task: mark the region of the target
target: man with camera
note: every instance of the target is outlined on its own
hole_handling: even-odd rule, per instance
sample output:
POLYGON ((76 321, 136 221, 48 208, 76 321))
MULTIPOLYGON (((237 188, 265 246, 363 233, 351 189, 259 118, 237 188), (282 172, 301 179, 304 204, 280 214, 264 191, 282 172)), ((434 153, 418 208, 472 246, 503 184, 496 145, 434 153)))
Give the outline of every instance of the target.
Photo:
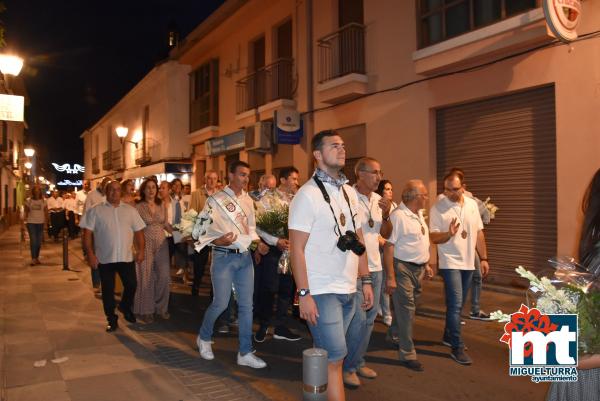
POLYGON ((361 279, 357 281, 356 310, 348 329, 347 338, 348 354, 344 361, 343 368, 343 382, 350 387, 357 387, 361 384, 358 376, 370 379, 376 378, 377 374, 374 370, 366 366, 364 356, 367 350, 377 313, 378 305, 381 294, 383 276, 382 269, 382 262, 379 250, 379 235, 386 239, 390 235, 392 228, 389 218, 391 206, 391 201, 382 197, 375 192, 383 175, 379 161, 369 157, 359 159, 355 167, 355 174, 357 181, 354 187, 357 193, 359 203, 358 210, 362 223, 361 227, 365 243, 369 271, 371 275, 374 300, 373 306, 368 312, 359 307, 363 303, 361 279))
POLYGON ((358 307, 368 311, 373 305, 372 277, 369 272, 363 237, 361 216, 358 212, 358 197, 354 189, 346 184, 347 180, 341 171, 345 163, 345 148, 343 140, 335 130, 321 131, 312 138, 312 150, 317 166, 314 176, 300 188, 290 205, 289 224, 291 262, 295 281, 298 289, 300 316, 307 321, 316 347, 325 349, 328 353, 328 397, 329 401, 345 399, 342 375, 342 362, 347 353, 346 332, 354 315, 357 286, 357 278, 361 280, 363 301, 358 307))

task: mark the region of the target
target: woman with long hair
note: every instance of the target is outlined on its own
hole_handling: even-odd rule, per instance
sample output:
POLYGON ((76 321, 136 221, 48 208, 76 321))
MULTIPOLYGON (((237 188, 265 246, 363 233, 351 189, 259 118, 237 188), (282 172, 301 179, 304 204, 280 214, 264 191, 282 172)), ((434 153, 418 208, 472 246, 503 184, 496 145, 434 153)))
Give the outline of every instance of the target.
MULTIPOLYGON (((584 216, 579 245, 579 262, 598 277, 600 273, 600 168, 591 180, 583 199, 582 206, 584 216)), ((547 395, 547 401, 579 401, 596 399, 600 393, 600 354, 587 354, 580 357, 578 361, 578 382, 552 382, 547 395)))
POLYGON ((127 179, 121 182, 121 192, 122 194, 121 201, 135 207, 136 203, 136 198, 134 181, 130 179, 127 179))
POLYGON ((43 235, 44 224, 46 223, 48 214, 47 204, 42 194, 41 188, 37 185, 32 187, 31 193, 31 197, 26 200, 25 205, 25 220, 30 240, 31 266, 41 264, 39 257, 43 235))
MULTIPOLYGON (((390 327, 392 324, 392 315, 390 305, 390 295, 385 292, 386 291, 381 291, 380 303, 379 303, 384 324, 390 327)), ((381 196, 382 198, 386 198, 392 202, 390 213, 398 206, 393 200, 393 187, 390 181, 386 179, 382 179, 379 184, 377 189, 375 192, 381 196)), ((385 239, 380 236, 379 239, 380 249, 382 249, 385 243, 385 239)), ((383 283, 385 283, 386 277, 386 273, 384 268, 383 270, 383 283)))
POLYGON ((134 313, 139 316, 142 322, 152 322, 155 314, 164 319, 169 319, 168 308, 170 277, 168 245, 166 239, 165 230, 172 231, 171 227, 167 222, 167 212, 164 204, 157 195, 158 189, 155 180, 146 179, 140 187, 140 200, 135 207, 146 224, 144 231, 145 243, 145 259, 140 263, 136 265, 136 271, 138 284, 135 296, 134 307, 134 313))

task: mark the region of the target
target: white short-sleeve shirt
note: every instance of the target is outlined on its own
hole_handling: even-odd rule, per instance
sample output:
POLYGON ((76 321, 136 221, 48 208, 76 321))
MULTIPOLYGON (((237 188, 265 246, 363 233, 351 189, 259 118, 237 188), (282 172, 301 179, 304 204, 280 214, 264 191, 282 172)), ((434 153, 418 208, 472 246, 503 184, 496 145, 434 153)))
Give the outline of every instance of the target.
POLYGON ((448 269, 471 270, 475 270, 475 257, 477 237, 478 231, 483 229, 483 225, 477 204, 473 199, 463 196, 463 203, 462 208, 459 203, 450 201, 446 196, 440 196, 435 204, 430 211, 430 228, 431 232, 447 232, 451 221, 455 218, 460 225, 456 234, 445 243, 437 245, 439 258, 438 263, 440 269, 448 269), (467 238, 462 238, 463 229, 467 234, 467 238))
POLYGON ((121 202, 117 208, 105 201, 86 211, 80 222, 80 227, 92 231, 94 235, 94 249, 100 264, 124 262, 129 262, 133 261, 132 249, 134 232, 139 231, 147 227, 136 209, 132 206, 121 202))
POLYGON ((394 258, 403 261, 419 264, 423 264, 428 262, 430 257, 430 248, 429 231, 421 211, 417 214, 413 213, 403 202, 395 209, 390 216, 390 220, 393 226, 393 230, 387 241, 394 245, 394 258))
POLYGON ((367 254, 369 270, 371 272, 382 271, 382 266, 381 255, 379 251, 379 234, 383 220, 382 215, 382 211, 378 203, 381 198, 379 194, 372 192, 369 199, 366 195, 363 195, 357 191, 358 201, 358 210, 362 223, 362 230, 367 254), (369 219, 373 220, 373 228, 369 224, 369 219))
MULTIPOLYGON (((356 292, 356 286, 358 271, 358 256, 351 251, 342 252, 336 245, 339 237, 334 230, 336 225, 334 217, 319 188, 314 180, 310 179, 299 189, 290 205, 288 225, 289 229, 310 233, 305 249, 305 256, 309 287, 311 294, 316 295, 329 293, 348 294, 356 292)), ((331 206, 340 225, 340 216, 343 212, 345 216, 345 225, 340 227, 343 234, 348 230, 354 231, 351 215, 355 215, 355 224, 359 230, 362 224, 358 208, 358 200, 356 192, 350 185, 343 186, 348 196, 352 212, 349 208, 341 189, 327 183, 323 184, 331 199, 331 206)))

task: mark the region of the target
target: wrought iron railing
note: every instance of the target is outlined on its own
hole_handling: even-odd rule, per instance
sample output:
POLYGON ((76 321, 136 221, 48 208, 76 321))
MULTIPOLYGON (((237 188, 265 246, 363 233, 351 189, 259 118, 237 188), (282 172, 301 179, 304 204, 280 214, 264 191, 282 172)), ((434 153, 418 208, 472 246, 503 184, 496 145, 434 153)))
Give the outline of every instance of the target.
POLYGON ((331 33, 318 40, 319 58, 319 84, 323 82, 353 73, 365 74, 365 26, 357 23, 350 23, 331 33))
POLYGON ((119 171, 124 169, 123 156, 123 149, 120 149, 112 151, 112 169, 116 171, 119 171))
POLYGON ((282 58, 266 66, 243 78, 236 83, 237 99, 236 111, 238 114, 279 99, 292 99, 294 87, 293 70, 293 59, 289 58, 282 58))

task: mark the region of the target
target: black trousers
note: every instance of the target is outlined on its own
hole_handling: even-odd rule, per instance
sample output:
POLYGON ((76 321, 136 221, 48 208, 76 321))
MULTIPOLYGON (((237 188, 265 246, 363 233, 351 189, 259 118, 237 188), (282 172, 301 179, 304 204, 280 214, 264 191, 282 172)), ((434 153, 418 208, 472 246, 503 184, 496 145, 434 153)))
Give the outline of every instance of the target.
POLYGON ((68 211, 68 217, 67 224, 69 235, 70 238, 74 238, 78 233, 78 227, 75 220, 75 213, 72 211, 68 211))
POLYGON ((119 262, 117 263, 99 264, 98 269, 100 273, 103 306, 105 314, 108 320, 114 319, 115 315, 114 311, 115 307, 114 291, 115 285, 115 273, 119 274, 124 288, 120 304, 121 309, 127 311, 131 311, 137 286, 137 280, 134 262, 119 262))
POLYGON ((271 246, 268 253, 262 257, 260 263, 255 266, 255 315, 259 321, 261 326, 285 326, 287 318, 288 309, 293 299, 294 287, 294 281, 292 275, 278 273, 278 263, 282 253, 277 247, 271 246), (273 307, 277 295, 275 314, 273 312, 273 307))
POLYGON ((196 294, 198 293, 202 278, 204 276, 205 270, 211 251, 210 247, 206 246, 199 252, 193 251, 192 258, 194 273, 192 289, 192 294, 196 294))
POLYGON ((49 212, 50 218, 50 225, 48 234, 56 239, 61 231, 65 226, 65 216, 64 212, 49 212))

